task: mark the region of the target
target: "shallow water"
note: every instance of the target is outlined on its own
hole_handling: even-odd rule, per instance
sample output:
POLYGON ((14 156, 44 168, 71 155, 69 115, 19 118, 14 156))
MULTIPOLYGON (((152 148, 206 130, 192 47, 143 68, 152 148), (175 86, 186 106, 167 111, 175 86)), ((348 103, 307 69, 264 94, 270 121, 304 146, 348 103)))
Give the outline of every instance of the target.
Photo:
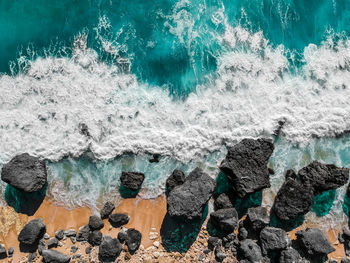
MULTIPOLYGON (((85 204, 94 206, 104 198, 118 195, 119 177, 122 170, 138 170, 146 173, 144 197, 153 197, 163 192, 166 178, 174 168, 184 169, 186 173, 199 165, 214 177, 218 174, 217 166, 225 155, 227 147, 246 137, 271 137, 280 120, 285 122, 270 164, 277 172, 271 177, 272 191, 276 193, 283 181, 284 172, 290 168, 297 170, 314 159, 349 167, 349 136, 334 138, 350 128, 350 42, 348 37, 350 30, 350 0, 325 0, 321 1, 257 0, 252 1, 186 0, 126 1, 114 0, 13 1, 2 0, 0 4, 0 120, 0 165, 8 161, 16 154, 26 152, 48 159, 50 174, 50 194, 71 206, 85 204), (152 164, 147 161, 154 152, 163 155, 160 163, 152 164)), ((332 211, 326 215, 341 221, 344 215, 342 208, 344 189, 338 189, 332 211)))

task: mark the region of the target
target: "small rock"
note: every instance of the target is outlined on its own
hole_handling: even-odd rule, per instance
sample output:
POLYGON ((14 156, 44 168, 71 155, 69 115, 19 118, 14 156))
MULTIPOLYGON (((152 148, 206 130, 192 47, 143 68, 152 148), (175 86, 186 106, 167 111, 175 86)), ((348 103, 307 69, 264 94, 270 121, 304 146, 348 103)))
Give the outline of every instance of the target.
POLYGON ((79 253, 78 253, 74 255, 73 254, 72 259, 79 259, 83 256, 79 253))
POLYGON ((110 214, 112 213, 115 208, 115 206, 112 202, 108 201, 107 201, 102 208, 100 212, 101 219, 107 219, 110 214))
MULTIPOLYGON (((6 249, 5 249, 4 245, 0 244, 0 259, 3 259, 7 257, 6 249)), ((9 254, 10 256, 10 253, 9 254)))
POLYGON ((70 229, 66 231, 65 232, 65 236, 67 237, 76 236, 76 230, 74 229, 70 229))
POLYGON ((226 232, 233 232, 236 227, 237 227, 238 221, 238 216, 237 212, 235 208, 227 208, 225 209, 221 209, 211 213, 210 215, 210 219, 212 223, 216 228, 226 232))
MULTIPOLYGON (((246 239, 242 241, 241 241, 239 246, 238 249, 238 255, 239 259, 245 259, 250 261, 248 262, 262 262, 262 258, 263 259, 260 247, 252 240, 250 239, 246 239)), ((242 262, 244 261, 239 261, 242 262)))
POLYGON ((81 242, 86 241, 88 241, 89 233, 90 233, 90 229, 88 225, 86 225, 81 227, 80 226, 78 233, 78 235, 76 237, 77 241, 81 242))
POLYGON ((248 226, 254 231, 259 232, 265 227, 269 225, 270 221, 270 217, 268 214, 266 207, 260 207, 262 206, 258 207, 249 208, 247 212, 247 216, 246 221, 248 226))
POLYGON ((78 251, 78 246, 75 245, 71 246, 71 250, 70 248, 71 253, 74 253, 72 254, 76 253, 77 249, 78 251))
POLYGON ((13 256, 14 252, 14 248, 13 247, 9 247, 8 252, 8 256, 11 257, 13 256))
POLYGON ((280 259, 279 262, 282 263, 302 263, 302 259, 298 251, 293 248, 288 248, 285 250, 281 251, 280 259))
POLYGON ((127 237, 127 231, 128 229, 124 227, 122 227, 118 234, 118 240, 122 243, 124 243, 126 241, 127 237))
POLYGON ((129 190, 133 191, 137 191, 141 186, 144 180, 144 176, 145 177, 143 173, 133 172, 122 172, 122 174, 120 178, 122 186, 129 190))
POLYGON ((65 234, 64 230, 59 230, 55 232, 55 236, 58 240, 62 240, 64 238, 65 234))
POLYGON ((260 241, 263 254, 266 255, 268 252, 282 250, 286 248, 290 241, 288 236, 286 232, 282 229, 273 227, 266 227, 261 231, 260 236, 260 241))
POLYGON ((158 259, 160 255, 158 251, 154 251, 152 254, 153 257, 157 259, 157 257, 158 259))
POLYGON ((209 237, 208 242, 208 247, 210 250, 214 250, 214 248, 222 241, 217 237, 209 237))
POLYGON ((157 248, 158 248, 160 244, 159 241, 155 241, 154 243, 153 241, 153 246, 157 248))
POLYGON ((92 250, 92 247, 88 246, 90 247, 86 247, 85 252, 86 254, 90 254, 92 250))
POLYGON ((343 259, 342 257, 341 263, 350 263, 350 258, 346 257, 344 257, 343 259))
POLYGON ((28 255, 28 262, 33 262, 37 257, 37 253, 35 252, 31 253, 28 255))
POLYGON ((44 234, 44 239, 46 240, 50 239, 50 235, 47 233, 44 234))
POLYGON ((248 231, 243 227, 240 227, 239 229, 238 238, 239 240, 243 240, 247 239, 248 235, 248 231))
POLYGON ((42 253, 43 258, 43 262, 46 263, 66 263, 70 262, 70 256, 62 254, 62 253, 55 250, 44 250, 42 253))
POLYGON ((222 262, 226 257, 226 255, 222 250, 221 246, 217 246, 215 249, 215 257, 218 262, 222 262))
POLYGON ((75 244, 77 240, 75 236, 71 236, 70 239, 73 244, 75 244))
POLYGON ((59 240, 55 237, 51 238, 47 243, 47 247, 50 248, 48 249, 55 248, 58 246, 59 240))

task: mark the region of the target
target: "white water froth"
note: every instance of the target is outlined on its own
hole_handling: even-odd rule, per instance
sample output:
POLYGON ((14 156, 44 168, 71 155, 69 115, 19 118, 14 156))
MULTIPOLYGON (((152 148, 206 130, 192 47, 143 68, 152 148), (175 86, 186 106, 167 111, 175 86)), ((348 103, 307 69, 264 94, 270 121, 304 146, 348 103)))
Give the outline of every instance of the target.
POLYGON ((110 159, 125 152, 141 153, 146 152, 167 155, 184 162, 202 157, 227 145, 231 145, 244 137, 270 136, 276 128, 279 120, 286 120, 282 131, 289 141, 306 143, 314 136, 332 136, 343 131, 350 129, 350 66, 350 53, 349 40, 336 45, 329 39, 320 46, 310 45, 305 49, 304 55, 305 65, 296 73, 292 73, 283 46, 272 48, 260 32, 253 34, 240 27, 228 27, 221 39, 223 45, 227 45, 229 51, 220 56, 218 63, 217 77, 205 85, 197 87, 197 92, 191 94, 184 101, 174 100, 168 96, 167 90, 157 87, 151 87, 144 83, 139 83, 134 75, 120 73, 117 67, 108 65, 100 61, 96 52, 88 48, 83 38, 77 39, 72 58, 59 58, 49 57, 28 61, 29 69, 15 76, 4 75, 0 76, 0 163, 5 163, 16 154, 24 152, 54 160, 58 160, 67 155, 78 156, 89 148, 98 159, 110 159), (90 137, 81 132, 81 123, 87 124, 90 137))

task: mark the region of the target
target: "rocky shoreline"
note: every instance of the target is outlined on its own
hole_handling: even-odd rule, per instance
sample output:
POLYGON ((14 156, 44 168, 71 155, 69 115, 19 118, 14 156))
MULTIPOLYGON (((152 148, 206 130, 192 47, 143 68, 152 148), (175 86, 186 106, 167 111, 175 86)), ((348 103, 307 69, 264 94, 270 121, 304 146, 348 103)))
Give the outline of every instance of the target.
MULTIPOLYGON (((245 139, 229 149, 225 159, 219 165, 220 173, 215 180, 198 167, 186 176, 179 170, 175 170, 166 181, 166 198, 162 204, 163 209, 152 211, 153 215, 136 216, 120 211, 120 207, 111 202, 106 202, 98 213, 87 214, 83 224, 78 225, 78 229, 57 229, 50 235, 45 221, 36 214, 44 202, 47 183, 47 175, 45 163, 38 158, 25 154, 16 156, 2 168, 1 177, 8 185, 5 197, 8 204, 20 214, 27 214, 36 218, 29 218, 25 225, 20 226, 18 232, 18 247, 8 246, 4 235, 4 245, 0 245, 0 259, 11 262, 187 262, 280 262, 284 263, 301 262, 350 262, 350 235, 350 231, 347 225, 335 240, 329 240, 329 236, 316 227, 309 227, 304 224, 304 217, 312 208, 316 196, 338 189, 349 182, 349 169, 314 161, 298 171, 288 170, 283 184, 276 196, 272 207, 261 206, 263 190, 270 187, 270 175, 275 172, 267 165, 275 146, 271 140, 262 138, 257 140, 245 139), (158 227, 150 227, 146 236, 141 226, 152 216, 159 219, 158 227), (137 220, 138 224, 130 226, 132 220, 137 220), (20 259, 14 256, 20 253, 20 259)), ((121 173, 120 193, 126 201, 136 199, 146 175, 139 171, 121 173)), ((152 158, 151 162, 157 162, 159 158, 152 158)))

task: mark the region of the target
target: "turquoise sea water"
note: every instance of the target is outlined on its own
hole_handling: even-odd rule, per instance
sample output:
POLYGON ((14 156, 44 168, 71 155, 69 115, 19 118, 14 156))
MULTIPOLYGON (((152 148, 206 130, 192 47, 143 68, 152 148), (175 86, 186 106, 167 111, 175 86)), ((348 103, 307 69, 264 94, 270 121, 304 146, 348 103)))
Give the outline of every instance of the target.
MULTIPOLYGON (((75 205, 87 204, 93 206, 105 199, 118 196, 119 177, 122 170, 137 170, 146 173, 143 197, 154 197, 163 192, 166 178, 175 167, 182 169, 187 173, 199 165, 214 177, 218 174, 217 166, 225 156, 226 147, 245 137, 271 136, 280 119, 286 121, 269 166, 277 171, 271 178, 272 192, 276 192, 282 183, 286 169, 300 169, 314 159, 350 168, 350 136, 334 137, 350 128, 350 94, 348 90, 350 86, 350 0, 157 0, 151 1, 125 0, 0 0, 0 166, 15 154, 25 151, 48 159, 49 172, 49 192, 57 201, 75 205), (148 163, 152 153, 163 155, 159 163, 148 163), (82 123, 88 125, 89 135, 83 134, 80 128, 82 123)), ((332 209, 319 204, 329 197, 319 197, 320 202, 313 207, 318 219, 333 217, 342 222, 344 188, 328 194, 334 199, 332 209)), ((5 193, 3 184, 0 192, 5 193)))

